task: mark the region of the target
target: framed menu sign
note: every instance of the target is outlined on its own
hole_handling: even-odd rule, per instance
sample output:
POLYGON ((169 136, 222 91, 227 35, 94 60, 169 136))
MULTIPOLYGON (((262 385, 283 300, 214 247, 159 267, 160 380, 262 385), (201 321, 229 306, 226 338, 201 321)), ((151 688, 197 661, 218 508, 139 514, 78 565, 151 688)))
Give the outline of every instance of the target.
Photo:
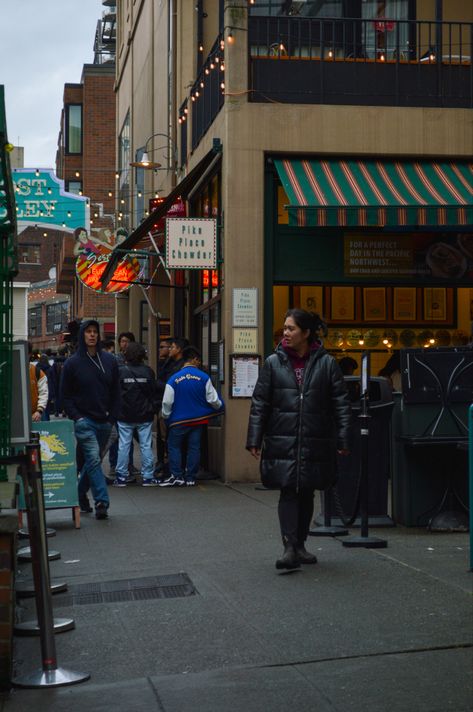
POLYGON ((261 356, 255 355, 231 354, 230 359, 231 386, 230 397, 235 398, 251 398, 259 375, 261 360, 261 356))

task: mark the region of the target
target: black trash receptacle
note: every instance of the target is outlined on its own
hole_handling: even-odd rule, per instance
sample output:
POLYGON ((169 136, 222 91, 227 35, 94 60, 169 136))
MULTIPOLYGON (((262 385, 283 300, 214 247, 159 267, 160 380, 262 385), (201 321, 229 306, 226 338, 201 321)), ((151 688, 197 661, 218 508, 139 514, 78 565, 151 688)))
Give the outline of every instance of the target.
MULTIPOLYGON (((368 522, 370 526, 393 526, 393 520, 388 514, 388 494, 390 475, 391 447, 391 420, 394 404, 391 384, 383 377, 372 377, 369 382, 369 447, 368 470, 368 522)), ((332 500, 332 524, 337 526, 343 523, 337 512, 337 496, 346 520, 351 518, 355 511, 360 479, 360 451, 361 437, 358 416, 361 410, 360 397, 360 376, 344 376, 350 398, 353 414, 352 440, 350 454, 346 456, 338 456, 337 460, 339 477, 332 500)), ((355 518, 353 526, 360 526, 360 515, 355 518)))

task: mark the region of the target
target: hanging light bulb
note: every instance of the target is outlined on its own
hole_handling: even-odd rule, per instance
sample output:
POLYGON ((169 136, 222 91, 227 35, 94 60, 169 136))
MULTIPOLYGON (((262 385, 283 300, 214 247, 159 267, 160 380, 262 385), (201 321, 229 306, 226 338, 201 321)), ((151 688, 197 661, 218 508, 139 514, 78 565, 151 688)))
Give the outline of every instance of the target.
POLYGON ((108 191, 108 197, 113 197, 113 193, 112 191, 108 191))
POLYGON ((234 35, 233 37, 232 31, 230 31, 227 36, 227 39, 229 44, 233 44, 234 40, 234 35))
POLYGON ((39 177, 40 173, 39 169, 36 169, 35 172, 35 176, 38 177, 39 177))

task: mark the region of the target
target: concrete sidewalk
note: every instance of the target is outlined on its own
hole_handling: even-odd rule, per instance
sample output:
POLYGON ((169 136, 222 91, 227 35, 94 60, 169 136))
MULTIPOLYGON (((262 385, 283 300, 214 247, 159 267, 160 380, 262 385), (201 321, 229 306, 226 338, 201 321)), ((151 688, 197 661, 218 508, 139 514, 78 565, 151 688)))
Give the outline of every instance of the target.
MULTIPOLYGON (((281 550, 277 521, 277 492, 257 490, 254 485, 229 485, 207 480, 195 488, 111 488, 110 518, 105 522, 83 514, 81 530, 74 530, 69 509, 48 512, 48 524, 58 531, 48 546, 61 552, 61 559, 50 563, 51 579, 68 581, 69 592, 53 596, 56 617, 74 617, 76 630, 55 635, 59 667, 91 673, 89 682, 69 687, 35 690, 16 689, 2 699, 1 712, 47 711, 182 712, 306 712, 383 712, 470 712, 473 699, 472 573, 468 571, 468 534, 430 534, 422 529, 392 528, 370 532, 388 539, 387 550, 347 549, 338 539, 310 538, 307 547, 318 554, 319 564, 289 575, 278 575, 273 564, 281 550), (163 577, 184 572, 190 580, 185 586, 163 577), (195 595, 185 595, 193 583, 195 595)), ((40 639, 16 637, 16 675, 40 668, 40 639)), ((24 621, 35 617, 34 599, 21 599, 19 611, 24 621)), ((21 579, 31 579, 31 565, 21 565, 21 579)))

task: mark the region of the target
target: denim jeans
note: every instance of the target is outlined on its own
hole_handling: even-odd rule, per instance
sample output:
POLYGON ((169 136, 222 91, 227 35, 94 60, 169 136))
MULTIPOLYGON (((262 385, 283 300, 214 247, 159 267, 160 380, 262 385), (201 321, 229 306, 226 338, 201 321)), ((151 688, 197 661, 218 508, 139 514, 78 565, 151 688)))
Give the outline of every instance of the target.
POLYGON ((118 457, 116 469, 116 476, 122 478, 126 478, 128 474, 129 456, 134 430, 136 429, 138 434, 140 447, 141 459, 141 473, 143 479, 151 479, 154 475, 154 460, 152 448, 152 422, 138 423, 130 423, 118 421, 117 425, 119 434, 118 444, 118 457))
MULTIPOLYGON (((118 449, 119 445, 118 440, 118 433, 117 431, 117 437, 113 441, 108 450, 109 458, 109 463, 110 467, 116 468, 117 464, 118 456, 118 449)), ((134 456, 134 452, 133 439, 130 446, 129 463, 130 468, 133 464, 134 456)), ((118 427, 116 426, 118 431, 118 427)))
POLYGON ((187 480, 194 480, 199 471, 200 463, 200 453, 202 429, 202 425, 192 426, 183 426, 178 425, 169 428, 167 444, 168 444, 168 456, 171 474, 175 477, 185 478, 187 480), (183 464, 183 453, 186 448, 186 455, 185 474, 183 464))
POLYGON ((74 423, 75 436, 80 445, 84 460, 84 464, 81 470, 78 486, 79 497, 85 496, 90 487, 95 503, 104 502, 108 507, 109 503, 109 498, 104 474, 101 465, 101 459, 100 454, 107 442, 111 431, 111 424, 107 422, 98 422, 88 418, 82 418, 74 423))

